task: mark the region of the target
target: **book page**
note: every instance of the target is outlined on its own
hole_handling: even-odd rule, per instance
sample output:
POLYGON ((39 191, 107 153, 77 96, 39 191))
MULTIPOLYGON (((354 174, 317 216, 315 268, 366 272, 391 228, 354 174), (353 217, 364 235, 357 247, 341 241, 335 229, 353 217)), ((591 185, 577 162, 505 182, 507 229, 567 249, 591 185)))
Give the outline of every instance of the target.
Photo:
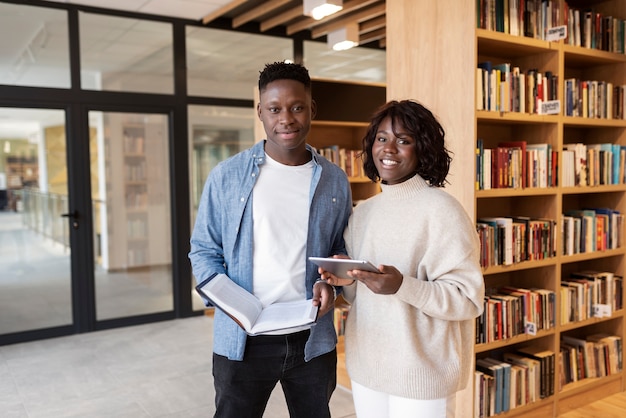
POLYGON ((313 305, 311 300, 302 300, 290 302, 281 302, 270 305, 265 308, 258 317, 256 322, 252 328, 251 334, 255 334, 284 329, 310 324, 315 322, 317 315, 318 307, 313 305))
POLYGON ((261 302, 253 295, 235 283, 227 276, 223 274, 219 274, 201 287, 198 287, 198 291, 204 294, 211 302, 230 316, 240 324, 249 333, 253 325, 263 308, 261 302))

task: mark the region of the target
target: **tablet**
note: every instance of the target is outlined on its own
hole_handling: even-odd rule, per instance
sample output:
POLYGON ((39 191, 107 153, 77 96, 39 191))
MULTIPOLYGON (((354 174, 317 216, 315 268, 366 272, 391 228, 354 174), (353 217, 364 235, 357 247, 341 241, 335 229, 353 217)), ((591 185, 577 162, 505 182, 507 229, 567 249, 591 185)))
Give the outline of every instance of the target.
POLYGON ((348 271, 356 269, 380 273, 380 272, 370 261, 361 260, 334 258, 309 257, 309 260, 319 266, 340 278, 345 278, 350 279, 351 277, 347 275, 348 271))

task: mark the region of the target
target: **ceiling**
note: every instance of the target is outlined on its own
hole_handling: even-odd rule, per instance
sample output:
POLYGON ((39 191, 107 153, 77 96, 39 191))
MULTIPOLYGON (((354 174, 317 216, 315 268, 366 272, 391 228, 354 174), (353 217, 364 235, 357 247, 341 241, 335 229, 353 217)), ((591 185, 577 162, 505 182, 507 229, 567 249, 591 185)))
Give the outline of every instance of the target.
POLYGON ((308 30, 312 39, 323 38, 331 31, 344 27, 349 23, 356 22, 359 26, 360 45, 364 45, 385 48, 385 0, 343 0, 343 10, 333 15, 318 21, 303 15, 303 0, 108 0, 104 3, 100 0, 51 0, 62 3, 80 4, 84 5, 189 19, 200 20, 207 25, 221 18, 230 21, 231 27, 236 29, 247 24, 255 24, 262 33, 274 30, 281 30, 289 37, 308 30))
MULTIPOLYGON (((385 79, 385 1, 376 0, 344 0, 344 9, 336 14, 318 21, 303 15, 303 0, 106 0, 51 0, 50 3, 65 3, 201 21, 210 26, 214 25, 223 28, 225 24, 235 30, 252 27, 263 33, 302 37, 323 41, 327 33, 349 22, 359 22, 361 44, 367 44, 368 48, 356 48, 338 53, 327 47, 324 42, 309 43, 306 64, 313 76, 328 79, 341 79, 366 82, 385 79)), ((187 32, 188 47, 193 47, 188 55, 189 75, 194 71, 205 79, 213 78, 225 85, 223 79, 254 86, 258 73, 259 62, 267 61, 268 45, 252 33, 234 32, 220 36, 219 51, 215 42, 205 38, 201 26, 187 32), (195 53, 211 54, 211 59, 203 61, 201 57, 195 57, 195 53)), ((59 13, 51 9, 38 9, 36 18, 26 13, 13 13, 12 3, 5 3, 0 16, 0 79, 4 79, 7 71, 32 45, 42 30, 40 22, 45 21, 45 49, 42 44, 36 51, 39 63, 31 69, 48 68, 67 68, 67 32, 65 20, 57 20, 59 13)), ((125 33, 126 28, 103 27, 96 21, 89 21, 92 45, 87 50, 103 57, 93 68, 105 69, 107 65, 116 68, 140 69, 150 64, 154 68, 166 67, 155 59, 159 57, 171 57, 171 52, 162 46, 170 41, 154 31, 144 42, 142 51, 138 51, 135 45, 126 44, 120 39, 110 40, 110 32, 125 33)), ((27 112, 0 107, 0 136, 23 137, 23 130, 32 130, 25 121, 44 120, 35 114, 36 110, 27 112)), ((33 76, 40 79, 57 75, 59 71, 48 71, 33 76)), ((63 117, 63 112, 54 112, 54 118, 63 117)), ((134 20, 126 19, 123 24, 133 25, 134 20)), ((281 49, 281 43, 275 41, 274 48, 281 49)), ((92 14, 81 18, 97 19, 92 14)), ((88 46, 87 41, 81 37, 81 42, 88 46)))

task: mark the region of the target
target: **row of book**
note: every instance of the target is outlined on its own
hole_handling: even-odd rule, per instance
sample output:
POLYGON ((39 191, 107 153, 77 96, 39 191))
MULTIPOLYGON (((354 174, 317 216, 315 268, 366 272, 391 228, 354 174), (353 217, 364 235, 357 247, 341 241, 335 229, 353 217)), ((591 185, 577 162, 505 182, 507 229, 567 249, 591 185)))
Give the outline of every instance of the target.
POLYGON ((483 313, 475 319, 476 337, 476 344, 489 343, 514 337, 523 334, 535 335, 539 330, 547 330, 553 328, 556 322, 556 294, 552 290, 533 288, 522 288, 511 286, 505 286, 489 292, 485 297, 483 313))
POLYGON ((477 141, 476 154, 476 173, 475 186, 476 190, 486 190, 498 188, 537 188, 556 187, 558 183, 557 168, 558 154, 549 143, 529 144, 525 141, 507 141, 499 142, 497 148, 485 148, 483 141, 480 137, 477 141))
POLYGON ((563 144, 562 159, 562 187, 581 186, 592 186, 616 184, 626 184, 626 147, 618 144, 604 143, 593 144, 575 143, 563 144))
POLYGON ((339 166, 349 177, 364 177, 364 173, 362 159, 361 155, 362 151, 342 148, 337 145, 317 149, 318 153, 325 157, 325 158, 339 166))
POLYGON ((476 78, 476 104, 477 110, 481 110, 505 112, 515 112, 535 114, 543 114, 542 103, 558 99, 557 88, 559 78, 550 71, 542 72, 537 69, 529 69, 524 71, 510 63, 503 63, 494 65, 491 61, 478 62, 476 78))
POLYGON ((570 45, 618 53, 625 53, 626 35, 625 27, 626 21, 612 16, 607 16, 591 8, 580 9, 578 8, 571 8, 565 3, 565 11, 563 16, 564 20, 563 24, 567 27, 567 32, 566 43, 570 45))
POLYGON ((560 292, 560 324, 566 324, 593 318, 611 317, 614 312, 623 308, 623 278, 611 272, 589 270, 571 273, 561 281, 560 292))
POLYGON ((497 357, 491 356, 477 359, 474 375, 475 400, 474 405, 474 417, 478 418, 494 416, 554 395, 557 383, 560 391, 566 384, 589 378, 598 378, 620 373, 623 369, 623 351, 621 336, 604 333, 599 333, 580 338, 562 334, 558 353, 537 346, 521 347, 497 357), (557 366, 559 371, 558 382, 556 374, 557 366))
POLYGON ((599 333, 580 338, 562 334, 559 349, 559 384, 561 388, 570 383, 589 378, 598 378, 620 373, 623 369, 622 340, 620 336, 603 333, 599 333))
POLYGON ((570 255, 615 249, 620 248, 623 242, 624 216, 617 210, 606 208, 588 208, 584 209, 567 210, 562 216, 561 231, 562 255, 570 255))
POLYGON ((555 388, 554 376, 555 376, 556 357, 553 351, 534 347, 520 347, 514 351, 502 353, 501 359, 493 357, 477 358, 476 363, 476 369, 474 375, 475 401, 474 417, 489 417, 535 402, 553 395, 555 388))
MULTIPOLYGON (((551 36, 551 29, 558 29, 558 33, 563 33, 566 44, 616 53, 626 53, 626 21, 617 17, 606 15, 592 8, 585 8, 571 7, 567 2, 563 2, 563 14, 560 9, 561 1, 545 0, 476 0, 477 14, 477 27, 483 29, 544 40, 554 40, 551 36)), ((557 40, 564 37, 557 35, 557 40)))
POLYGON ((569 78, 565 80, 565 94, 564 99, 565 105, 564 114, 567 116, 602 119, 626 119, 626 115, 624 110, 626 106, 626 97, 625 95, 626 85, 615 85, 611 82, 594 80, 584 80, 576 78, 569 78))
POLYGON ((544 39, 547 29, 560 25, 562 20, 559 13, 559 2, 550 0, 477 0, 477 27, 479 28, 506 33, 517 36, 524 36, 539 39, 544 39))
POLYGON ((569 143, 563 145, 561 175, 558 174, 558 152, 548 143, 529 144, 525 141, 507 141, 499 142, 496 148, 485 148, 483 140, 478 138, 476 150, 476 173, 475 186, 476 190, 486 190, 498 188, 540 188, 560 186, 564 187, 626 184, 626 146, 608 143, 587 144, 581 143, 569 143))
POLYGON ((525 217, 521 216, 507 217, 483 217, 478 219, 476 226, 480 241, 481 248, 480 263, 482 267, 502 265, 509 265, 525 261, 540 260, 556 256, 556 241, 557 235, 556 224, 555 220, 525 217))

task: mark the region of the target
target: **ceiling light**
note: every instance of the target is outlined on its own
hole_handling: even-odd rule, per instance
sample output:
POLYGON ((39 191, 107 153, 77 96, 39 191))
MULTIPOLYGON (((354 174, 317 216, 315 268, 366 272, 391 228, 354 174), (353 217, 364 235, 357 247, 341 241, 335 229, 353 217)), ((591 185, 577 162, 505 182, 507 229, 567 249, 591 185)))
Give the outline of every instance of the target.
POLYGON ((333 14, 343 9, 343 0, 303 0, 303 10, 304 14, 313 17, 315 20, 319 20, 325 17, 333 14))
POLYGON ((358 23, 349 24, 342 28, 328 33, 327 38, 327 42, 330 48, 331 46, 333 50, 339 51, 346 50, 356 46, 359 44, 359 27, 358 23))

